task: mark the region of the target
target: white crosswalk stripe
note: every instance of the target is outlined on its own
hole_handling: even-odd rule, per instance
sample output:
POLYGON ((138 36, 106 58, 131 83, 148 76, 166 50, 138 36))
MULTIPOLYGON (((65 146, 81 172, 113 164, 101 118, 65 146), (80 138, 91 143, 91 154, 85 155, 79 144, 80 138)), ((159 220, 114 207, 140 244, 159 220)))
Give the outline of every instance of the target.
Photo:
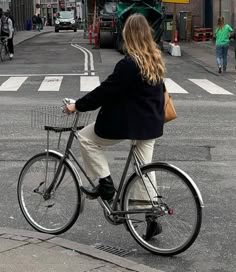
POLYGON ((95 88, 100 85, 100 80, 98 76, 81 76, 80 79, 80 91, 83 92, 89 92, 95 88))
MULTIPOLYGON (((40 75, 33 74, 31 75, 20 75, 15 76, 11 75, 8 79, 3 82, 1 78, 4 78, 8 75, 0 75, 1 84, 0 87, 0 92, 12 91, 17 92, 21 87, 21 91, 25 91, 24 90, 22 85, 35 86, 33 91, 46 92, 55 92, 64 91, 64 89, 68 91, 71 86, 76 86, 78 85, 77 89, 81 92, 89 92, 95 88, 100 85, 100 80, 99 76, 94 75, 76 74, 62 74, 40 75)), ((188 81, 197 86, 202 89, 208 93, 212 95, 234 95, 234 94, 212 82, 206 79, 185 79, 184 84, 188 86, 188 89, 184 89, 181 85, 183 83, 176 82, 170 78, 165 78, 165 83, 169 93, 176 94, 192 94, 197 92, 197 87, 193 90, 189 86, 189 82, 187 85, 187 81, 188 81)), ((29 87, 26 88, 29 89, 29 87)))
POLYGON ((59 91, 60 89, 61 84, 63 79, 63 76, 48 76, 46 77, 45 77, 38 90, 39 91, 59 91))
POLYGON ((166 88, 167 88, 169 93, 186 93, 184 94, 189 93, 179 85, 173 81, 173 80, 169 78, 165 78, 164 82, 165 81, 166 88))
POLYGON ((203 89, 211 94, 231 95, 233 94, 217 85, 210 81, 206 79, 189 79, 189 80, 197 85, 203 89))
POLYGON ((17 91, 25 81, 28 77, 11 77, 5 81, 0 87, 0 91, 17 91))

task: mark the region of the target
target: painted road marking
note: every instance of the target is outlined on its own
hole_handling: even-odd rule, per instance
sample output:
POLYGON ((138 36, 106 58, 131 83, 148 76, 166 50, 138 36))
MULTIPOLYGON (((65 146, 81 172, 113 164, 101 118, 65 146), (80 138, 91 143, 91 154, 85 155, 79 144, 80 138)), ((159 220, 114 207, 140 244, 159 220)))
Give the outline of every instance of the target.
POLYGON ((233 95, 233 94, 219 86, 210 81, 206 79, 188 79, 192 82, 200 87, 206 91, 211 94, 214 94, 233 95))
POLYGON ((39 91, 59 91, 60 89, 61 84, 63 79, 63 77, 61 76, 54 77, 48 76, 49 77, 45 77, 38 90, 39 91))
MULTIPOLYGON (((79 76, 80 80, 80 92, 89 92, 95 88, 100 85, 100 81, 99 76, 95 76, 92 71, 89 77, 88 73, 80 74, 54 74, 56 75, 50 74, 46 75, 40 74, 24 74, 15 76, 11 76, 4 82, 0 86, 0 91, 18 91, 27 79, 30 80, 31 76, 33 77, 38 76, 44 76, 44 79, 39 87, 38 91, 60 91, 62 82, 65 76, 69 76, 74 75, 79 76)), ((200 87, 207 92, 211 94, 222 95, 235 95, 212 82, 206 79, 187 79, 190 81, 200 87)), ((169 92, 179 94, 187 94, 189 93, 178 84, 170 78, 166 78, 165 83, 169 92)), ((8 75, 0 75, 0 78, 4 76, 6 77, 8 75)))
POLYGON ((42 74, 44 73, 40 74, 0 74, 0 77, 17 77, 15 76, 21 77, 28 76, 26 77, 31 77, 46 76, 78 76, 85 75, 89 74, 86 72, 81 73, 68 73, 52 74, 42 74))
POLYGON ((7 79, 0 87, 0 91, 17 91, 25 81, 28 77, 11 77, 7 79))
POLYGON ((178 93, 187 94, 188 92, 179 85, 173 81, 173 80, 169 78, 165 78, 164 83, 165 81, 166 87, 169 93, 178 93))
POLYGON ((100 80, 98 76, 81 76, 80 79, 80 91, 83 92, 89 92, 93 90, 95 88, 100 85, 100 80))
POLYGON ((89 56, 90 71, 94 71, 95 70, 94 68, 94 64, 93 55, 91 51, 86 48, 81 46, 77 44, 72 44, 72 46, 82 51, 83 53, 88 55, 87 57, 85 55, 85 59, 86 57, 87 59, 88 61, 88 56, 89 56))
POLYGON ((84 49, 79 47, 79 46, 75 44, 71 44, 71 46, 72 46, 77 49, 78 49, 84 53, 84 71, 87 72, 88 72, 88 54, 84 49))

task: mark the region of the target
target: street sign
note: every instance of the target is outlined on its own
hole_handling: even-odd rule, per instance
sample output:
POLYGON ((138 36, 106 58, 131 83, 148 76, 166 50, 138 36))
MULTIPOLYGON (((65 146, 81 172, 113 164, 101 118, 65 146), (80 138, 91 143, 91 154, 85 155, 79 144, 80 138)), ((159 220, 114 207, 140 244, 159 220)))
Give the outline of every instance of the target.
POLYGON ((163 3, 169 3, 184 4, 189 4, 190 2, 190 0, 162 0, 163 3))

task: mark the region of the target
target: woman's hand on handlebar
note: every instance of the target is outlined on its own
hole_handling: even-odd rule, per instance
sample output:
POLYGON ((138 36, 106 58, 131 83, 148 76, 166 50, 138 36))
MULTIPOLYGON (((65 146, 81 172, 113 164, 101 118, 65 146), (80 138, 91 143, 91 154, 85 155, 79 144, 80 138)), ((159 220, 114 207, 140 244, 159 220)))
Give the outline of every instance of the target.
POLYGON ((68 114, 70 114, 76 111, 75 102, 77 102, 73 99, 69 98, 64 98, 62 101, 64 105, 63 107, 63 111, 68 114))
POLYGON ((65 104, 65 109, 66 113, 70 114, 71 113, 75 112, 76 110, 75 104, 67 104, 66 106, 65 104))

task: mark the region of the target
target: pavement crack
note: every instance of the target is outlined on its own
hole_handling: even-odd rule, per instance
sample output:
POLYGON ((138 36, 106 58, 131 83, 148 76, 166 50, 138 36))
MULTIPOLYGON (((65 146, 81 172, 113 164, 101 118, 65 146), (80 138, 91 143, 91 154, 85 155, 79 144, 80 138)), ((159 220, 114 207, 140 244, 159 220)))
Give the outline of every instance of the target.
MULTIPOLYGON (((22 245, 16 246, 15 247, 11 247, 11 248, 6 250, 0 251, 0 254, 7 252, 11 252, 9 251, 17 249, 22 248, 30 244, 30 242, 26 242, 22 245)), ((11 238, 10 240, 12 240, 11 238)))

